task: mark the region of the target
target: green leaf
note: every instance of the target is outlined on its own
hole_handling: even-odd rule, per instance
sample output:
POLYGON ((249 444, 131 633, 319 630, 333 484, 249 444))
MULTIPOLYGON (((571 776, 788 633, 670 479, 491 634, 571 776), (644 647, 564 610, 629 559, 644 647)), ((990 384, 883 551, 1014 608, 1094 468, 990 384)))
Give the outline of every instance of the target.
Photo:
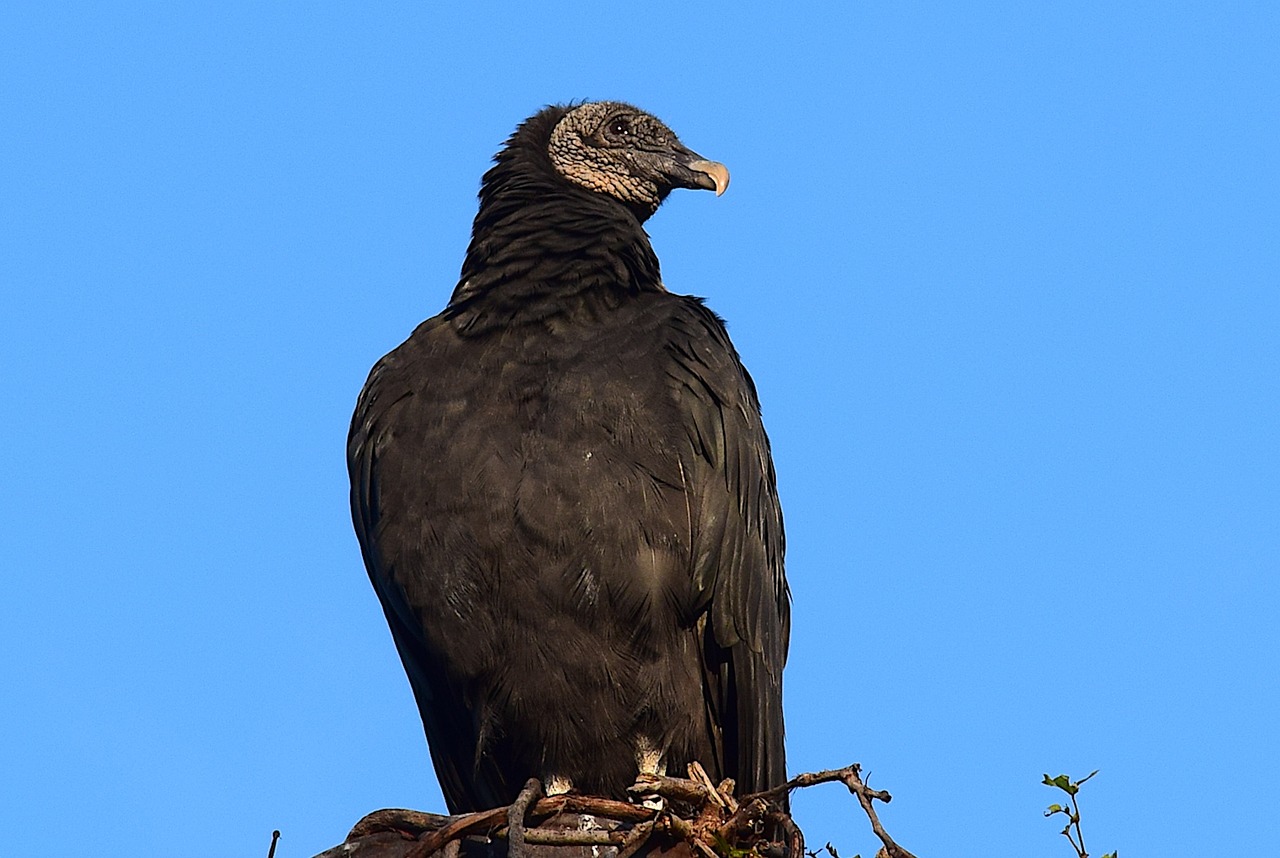
POLYGON ((716 852, 729 858, 747 858, 751 854, 749 850, 736 848, 730 845, 723 837, 718 834, 714 834, 713 837, 716 852))
POLYGON ((1051 815, 1055 813, 1060 813, 1065 812, 1065 808, 1060 805, 1055 803, 1050 805, 1045 812, 1045 816, 1051 815))
POLYGON ((1054 786, 1066 792, 1070 795, 1074 795, 1078 789, 1077 785, 1073 784, 1066 774, 1061 774, 1051 779, 1046 773, 1042 782, 1045 785, 1054 786))

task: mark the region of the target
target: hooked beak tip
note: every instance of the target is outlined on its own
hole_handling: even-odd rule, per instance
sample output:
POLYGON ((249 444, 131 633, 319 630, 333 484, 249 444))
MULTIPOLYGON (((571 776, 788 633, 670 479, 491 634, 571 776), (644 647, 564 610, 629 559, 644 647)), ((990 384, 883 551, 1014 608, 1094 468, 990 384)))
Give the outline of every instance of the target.
POLYGON ((714 190, 717 197, 722 195, 727 190, 730 180, 729 170, 721 163, 707 160, 698 160, 688 164, 689 168, 708 177, 714 185, 714 190))

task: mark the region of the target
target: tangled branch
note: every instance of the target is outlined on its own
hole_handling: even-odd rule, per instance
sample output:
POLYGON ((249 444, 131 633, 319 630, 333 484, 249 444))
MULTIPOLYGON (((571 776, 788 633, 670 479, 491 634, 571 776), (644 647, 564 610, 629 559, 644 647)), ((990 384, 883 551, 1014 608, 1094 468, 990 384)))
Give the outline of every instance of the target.
POLYGON ((628 791, 639 803, 572 794, 545 797, 540 782, 530 779, 512 805, 453 817, 397 809, 377 810, 357 823, 343 844, 315 858, 358 855, 370 858, 425 858, 439 854, 444 858, 489 852, 489 845, 505 841, 507 858, 552 858, 557 847, 612 847, 616 858, 631 858, 647 846, 658 852, 682 843, 698 858, 740 858, 749 854, 777 858, 806 858, 803 834, 780 802, 792 791, 838 780, 854 794, 884 847, 880 852, 888 858, 915 858, 886 833, 874 809, 873 801, 890 802, 890 793, 868 787, 860 777, 860 765, 799 775, 780 787, 735 798, 732 779, 714 783, 700 764, 690 764, 686 778, 642 774, 628 791))

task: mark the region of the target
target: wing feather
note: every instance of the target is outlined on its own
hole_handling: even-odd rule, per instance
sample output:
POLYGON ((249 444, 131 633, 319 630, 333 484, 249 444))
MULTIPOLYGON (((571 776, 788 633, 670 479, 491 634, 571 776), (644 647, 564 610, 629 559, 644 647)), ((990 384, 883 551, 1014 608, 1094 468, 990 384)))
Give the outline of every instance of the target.
POLYGON ((741 792, 761 790, 786 781, 781 680, 789 634, 789 592, 783 572, 784 535, 769 442, 762 423, 756 390, 731 343, 721 320, 700 302, 689 299, 674 320, 678 333, 670 349, 670 376, 688 418, 684 468, 689 474, 693 508, 692 560, 695 592, 707 611, 705 633, 708 718, 721 735, 728 776, 737 777, 741 792))
POLYGON ((370 580, 378 596, 416 699, 440 787, 451 810, 491 808, 505 804, 510 791, 509 778, 488 758, 476 759, 476 749, 482 746, 480 727, 459 703, 461 695, 449 686, 442 657, 430 654, 421 623, 396 575, 396 561, 413 563, 413 558, 388 553, 379 535, 384 515, 393 518, 404 515, 395 496, 384 493, 379 480, 379 463, 397 442, 394 430, 399 415, 412 401, 412 392, 388 367, 386 358, 373 369, 358 402, 348 438, 348 466, 352 484, 351 501, 353 520, 370 580))

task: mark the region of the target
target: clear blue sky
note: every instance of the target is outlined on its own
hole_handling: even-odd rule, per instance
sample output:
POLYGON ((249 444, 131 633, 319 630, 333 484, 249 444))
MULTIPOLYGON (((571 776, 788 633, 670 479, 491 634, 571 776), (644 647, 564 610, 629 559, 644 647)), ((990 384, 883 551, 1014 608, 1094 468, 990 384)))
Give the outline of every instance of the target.
MULTIPOLYGON (((896 800, 883 812, 888 829, 919 856, 1070 855, 1042 810, 1055 797, 1039 776, 1103 770, 1083 794, 1089 848, 1135 855, 1268 854, 1280 838, 1274 795, 1280 743, 1280 13, 1274 3, 739 4, 249 3, 9 3, 0 12, 0 443, 0 825, 6 854, 260 856, 279 827, 281 858, 305 858, 338 841, 362 813, 389 805, 441 810, 417 714, 357 549, 347 512, 344 440, 351 408, 370 365, 446 302, 464 254, 480 174, 513 125, 548 101, 627 99, 663 117, 691 147, 730 166, 734 183, 725 197, 679 192, 649 224, 671 290, 704 295, 723 316, 761 391, 787 518, 795 620, 786 696, 792 771, 862 762, 896 800)), ((877 846, 849 795, 827 786, 794 802, 811 840, 870 856, 877 846)))

